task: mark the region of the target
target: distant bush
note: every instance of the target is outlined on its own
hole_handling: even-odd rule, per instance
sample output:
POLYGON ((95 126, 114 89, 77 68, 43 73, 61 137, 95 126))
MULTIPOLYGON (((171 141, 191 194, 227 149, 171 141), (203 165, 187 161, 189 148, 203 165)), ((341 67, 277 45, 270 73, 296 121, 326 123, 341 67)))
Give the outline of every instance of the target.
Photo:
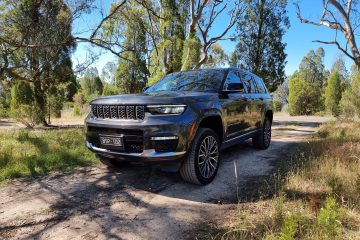
POLYGON ((353 78, 352 82, 351 87, 347 89, 344 93, 340 102, 340 106, 343 114, 346 118, 352 118, 356 116, 360 117, 360 74, 358 74, 353 78))
POLYGON ((325 107, 327 111, 337 117, 340 113, 340 108, 339 103, 341 99, 342 92, 341 89, 342 89, 341 84, 341 78, 339 72, 335 70, 336 71, 332 72, 327 82, 327 85, 325 91, 325 107))
POLYGON ((80 116, 81 114, 81 108, 79 106, 75 105, 73 109, 73 115, 76 116, 80 116))
POLYGON ((41 122, 41 116, 39 116, 39 110, 36 106, 34 102, 33 91, 31 87, 28 83, 22 81, 18 81, 20 82, 15 83, 11 90, 10 116, 27 127, 30 128, 34 127, 37 124, 41 122))
POLYGON ((290 80, 289 85, 290 92, 289 93, 289 111, 290 115, 309 115, 321 110, 321 97, 318 96, 321 94, 315 85, 309 81, 301 79, 295 74, 290 80))
POLYGON ((80 92, 78 93, 76 93, 73 98, 74 104, 78 106, 82 107, 85 102, 85 96, 80 92))
POLYGON ((116 86, 109 84, 107 84, 104 86, 103 93, 104 96, 115 95, 119 94, 119 92, 120 92, 116 86))
POLYGON ((74 103, 72 102, 67 102, 66 101, 65 106, 67 109, 72 109, 74 107, 74 103))
POLYGON ((273 110, 277 112, 280 112, 282 109, 282 103, 278 100, 274 99, 273 102, 273 110))

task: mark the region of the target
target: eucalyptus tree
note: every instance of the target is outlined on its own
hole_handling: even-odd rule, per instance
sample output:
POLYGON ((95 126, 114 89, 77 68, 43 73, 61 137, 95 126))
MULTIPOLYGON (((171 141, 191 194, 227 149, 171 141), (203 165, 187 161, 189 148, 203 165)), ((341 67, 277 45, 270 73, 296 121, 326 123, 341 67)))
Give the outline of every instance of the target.
POLYGON ((63 0, 31 0, 27 1, 23 0, 8 0, 0 2, 0 25, 2 30, 0 34, 0 44, 2 47, 2 52, 1 69, 0 74, 5 75, 8 80, 17 80, 24 81, 30 84, 33 89, 34 101, 38 109, 38 119, 42 124, 47 125, 45 118, 46 114, 46 95, 48 89, 62 81, 67 81, 62 77, 67 74, 72 75, 72 70, 68 61, 75 46, 75 42, 71 40, 71 22, 72 15, 70 10, 63 0), (57 71, 58 68, 67 71, 57 71), (58 44, 64 42, 68 44, 58 44))
POLYGON ((246 11, 238 21, 237 28, 237 45, 234 53, 232 57, 233 60, 232 65, 238 65, 257 74, 263 78, 270 91, 274 91, 277 87, 283 83, 286 78, 285 72, 286 56, 285 49, 286 45, 282 40, 284 34, 289 26, 289 21, 286 10, 287 0, 256 0, 254 1, 245 1, 246 5, 246 11))

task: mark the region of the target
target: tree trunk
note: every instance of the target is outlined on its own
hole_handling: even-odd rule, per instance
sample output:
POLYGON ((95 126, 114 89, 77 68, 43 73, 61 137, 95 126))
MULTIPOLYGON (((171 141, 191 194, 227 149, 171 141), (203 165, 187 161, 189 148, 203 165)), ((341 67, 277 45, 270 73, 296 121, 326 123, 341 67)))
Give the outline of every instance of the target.
POLYGON ((48 124, 46 121, 46 106, 45 95, 41 87, 41 83, 39 78, 35 79, 34 80, 34 94, 35 102, 37 106, 39 109, 38 117, 39 123, 43 125, 44 126, 48 126, 48 124))
POLYGON ((360 69, 360 56, 357 58, 355 58, 355 63, 359 71, 360 69))

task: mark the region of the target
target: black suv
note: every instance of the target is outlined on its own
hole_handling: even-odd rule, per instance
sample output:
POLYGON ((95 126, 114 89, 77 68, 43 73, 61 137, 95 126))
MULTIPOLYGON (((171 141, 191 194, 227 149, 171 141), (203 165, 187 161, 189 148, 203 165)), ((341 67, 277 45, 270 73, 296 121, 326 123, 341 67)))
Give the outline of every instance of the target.
POLYGON ((184 180, 196 184, 207 184, 213 180, 219 167, 220 150, 252 137, 253 146, 264 150, 269 147, 271 139, 271 126, 273 118, 272 100, 262 80, 256 75, 237 68, 226 68, 224 69, 205 69, 172 73, 166 76, 158 82, 145 90, 143 94, 136 94, 102 97, 91 102, 91 112, 85 121, 86 127, 87 147, 96 154, 103 163, 113 166, 123 162, 155 163, 163 165, 177 166, 184 180))

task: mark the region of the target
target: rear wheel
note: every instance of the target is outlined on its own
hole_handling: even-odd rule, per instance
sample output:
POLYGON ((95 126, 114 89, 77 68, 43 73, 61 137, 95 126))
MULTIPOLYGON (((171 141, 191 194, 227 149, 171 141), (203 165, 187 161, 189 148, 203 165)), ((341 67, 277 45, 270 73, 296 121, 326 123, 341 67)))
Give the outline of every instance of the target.
POLYGON ((180 169, 180 173, 183 179, 188 182, 195 184, 204 185, 210 183, 215 177, 217 173, 219 167, 220 157, 220 144, 219 139, 217 135, 213 130, 206 128, 200 128, 197 133, 195 137, 189 153, 182 165, 180 169))
POLYGON ((258 136, 252 138, 252 142, 255 147, 261 149, 266 149, 270 146, 271 140, 271 121, 267 116, 264 120, 264 122, 261 130, 258 136))

